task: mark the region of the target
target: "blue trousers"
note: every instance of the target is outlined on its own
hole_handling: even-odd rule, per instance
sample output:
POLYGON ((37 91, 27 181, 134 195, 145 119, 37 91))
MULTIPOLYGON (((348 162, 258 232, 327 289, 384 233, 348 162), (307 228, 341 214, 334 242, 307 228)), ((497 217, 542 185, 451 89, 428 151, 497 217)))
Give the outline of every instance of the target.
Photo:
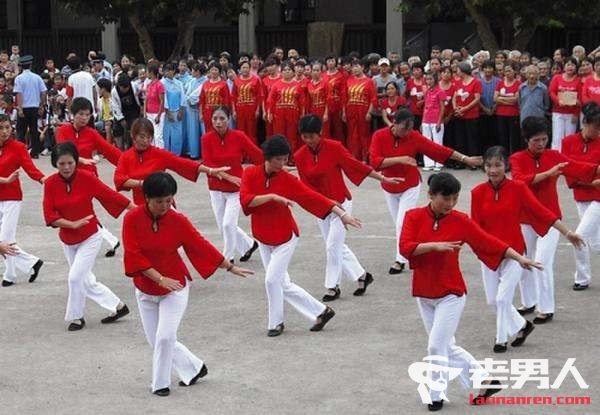
POLYGON ((170 117, 166 116, 165 119, 163 131, 164 148, 169 151, 179 156, 182 154, 183 140, 183 121, 177 121, 177 111, 169 111, 173 116, 174 121, 169 120, 170 117))
POLYGON ((186 129, 184 137, 184 147, 192 158, 199 158, 201 153, 200 142, 200 138, 202 134, 202 131, 199 118, 199 112, 197 108, 190 107, 186 107, 186 112, 184 120, 185 121, 186 129))

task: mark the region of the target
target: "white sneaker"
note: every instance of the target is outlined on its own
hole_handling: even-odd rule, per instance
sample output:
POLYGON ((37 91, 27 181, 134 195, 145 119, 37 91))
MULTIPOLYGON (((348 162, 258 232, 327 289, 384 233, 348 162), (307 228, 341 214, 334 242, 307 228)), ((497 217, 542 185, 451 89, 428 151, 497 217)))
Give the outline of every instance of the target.
POLYGON ((426 167, 428 166, 424 167, 423 166, 423 171, 431 171, 434 169, 431 167, 426 167))
POLYGON ((439 172, 443 169, 440 167, 434 167, 433 171, 434 170, 435 172, 439 172))
POLYGON ((47 148, 43 148, 45 149, 40 153, 40 155, 44 156, 48 156, 46 155, 50 154, 50 152, 47 148))

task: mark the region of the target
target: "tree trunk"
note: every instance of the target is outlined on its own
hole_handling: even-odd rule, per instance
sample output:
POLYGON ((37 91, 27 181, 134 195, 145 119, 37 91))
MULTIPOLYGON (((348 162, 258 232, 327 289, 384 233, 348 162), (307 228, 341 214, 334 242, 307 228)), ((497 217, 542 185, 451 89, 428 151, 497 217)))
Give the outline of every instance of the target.
POLYGON ((483 15, 473 3, 473 0, 463 0, 464 5, 466 9, 475 22, 476 24, 478 34, 486 50, 495 51, 499 49, 497 40, 494 34, 491 26, 489 21, 487 17, 483 15))
POLYGON ((510 16, 504 16, 501 21, 502 21, 500 26, 502 38, 500 45, 503 49, 509 49, 511 46, 513 41, 515 30, 513 21, 510 16))
POLYGON ((528 26, 520 29, 515 35, 512 41, 512 49, 519 50, 528 50, 529 43, 535 34, 538 26, 534 24, 528 26))
POLYGON ((153 43, 151 36, 146 26, 142 22, 139 14, 137 11, 132 13, 128 16, 128 20, 138 36, 138 43, 143 55, 145 61, 147 62, 152 59, 156 59, 153 43))
POLYGON ((196 20, 200 13, 198 9, 194 9, 191 13, 186 13, 177 17, 177 38, 171 54, 168 59, 169 62, 175 61, 184 56, 187 58, 188 53, 189 54, 193 44, 194 32, 196 25, 196 20))

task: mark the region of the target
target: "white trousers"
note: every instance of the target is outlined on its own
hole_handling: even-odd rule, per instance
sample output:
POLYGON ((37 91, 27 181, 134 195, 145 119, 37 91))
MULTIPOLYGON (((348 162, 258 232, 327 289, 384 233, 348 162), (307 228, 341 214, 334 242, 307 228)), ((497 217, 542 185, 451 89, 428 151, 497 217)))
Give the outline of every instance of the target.
POLYGON ((115 236, 109 231, 104 227, 99 226, 99 231, 103 240, 107 242, 109 245, 111 249, 119 242, 118 238, 115 236))
POLYGON ((163 130, 164 128, 165 114, 164 111, 161 115, 158 123, 155 122, 156 116, 159 114, 155 113, 154 114, 150 113, 146 113, 146 118, 150 120, 154 128, 154 145, 159 148, 164 149, 163 130))
POLYGON ((576 268, 575 277, 575 282, 584 285, 589 285, 591 281, 590 249, 597 252, 600 251, 600 201, 590 201, 588 202, 577 202, 577 206, 580 222, 575 232, 582 236, 587 245, 581 249, 573 248, 575 257, 576 268))
POLYGON ((152 391, 169 387, 171 383, 171 375, 173 368, 180 380, 187 384, 196 376, 204 364, 202 360, 189 351, 186 346, 177 341, 177 332, 188 302, 190 281, 185 286, 181 291, 175 291, 163 296, 153 296, 136 289, 135 292, 142 323, 147 340, 153 350, 152 391))
POLYGON ((115 312, 120 300, 108 287, 97 281, 95 276, 92 271, 96 257, 100 249, 102 240, 100 232, 97 232, 79 244, 72 245, 62 244, 67 261, 70 267, 68 277, 69 291, 67 307, 65 318, 66 322, 84 317, 86 298, 89 298, 111 312, 115 312))
MULTIPOLYGON (((460 297, 450 294, 438 299, 431 299, 416 297, 417 304, 426 330, 429 336, 428 343, 428 356, 438 355, 447 358, 448 362, 435 360, 430 363, 442 366, 462 369, 459 378, 461 385, 465 390, 472 386, 470 370, 479 370, 482 378, 489 376, 470 353, 455 343, 455 335, 466 300, 466 294, 460 297)), ((433 402, 442 400, 440 396, 443 391, 436 391, 432 389, 429 394, 433 402)), ((444 378, 448 384, 448 373, 440 370, 439 375, 433 375, 433 379, 444 378)))
POLYGON ((538 311, 541 313, 554 313, 555 309, 553 265, 557 246, 560 234, 555 228, 551 228, 544 237, 540 237, 530 225, 520 224, 526 245, 526 256, 529 258, 541 263, 544 268, 543 272, 536 269, 529 271, 523 270, 520 283, 521 299, 523 306, 527 307, 531 307, 537 304, 538 311))
MULTIPOLYGON (((0 241, 7 243, 16 243, 16 233, 22 201, 0 201, 0 241)), ((16 256, 5 256, 5 267, 4 280, 12 282, 16 281, 16 268, 25 273, 31 273, 33 265, 40 259, 23 250, 17 245, 19 252, 16 256)))
MULTIPOLYGON (((334 213, 330 213, 324 220, 318 219, 318 224, 326 245, 326 254, 327 260, 325 276, 325 287, 329 289, 340 285, 343 276, 354 281, 358 280, 366 272, 354 254, 345 243, 346 229, 342 222, 340 217, 334 213)), ((343 209, 350 214, 352 210, 352 200, 345 200, 342 204, 343 209)))
POLYGON ((384 194, 388 207, 389 211, 395 224, 396 236, 396 261, 402 263, 407 264, 408 260, 401 255, 399 251, 399 239, 406 211, 415 207, 418 201, 421 184, 420 183, 416 186, 408 189, 401 193, 389 193, 385 190, 384 194))
MULTIPOLYGON (((436 123, 422 123, 421 126, 422 134, 426 137, 430 139, 437 144, 443 145, 444 128, 444 124, 442 124, 439 133, 436 129, 436 123)), ((424 155, 424 167, 436 167, 441 168, 442 164, 435 161, 424 155)))
POLYGON ((234 259, 235 253, 237 252, 243 255, 247 251, 253 246, 254 240, 243 231, 238 225, 239 215, 241 207, 239 196, 239 192, 231 192, 209 191, 212 209, 219 229, 222 233, 224 241, 223 256, 229 260, 234 259))
POLYGON ((485 264, 481 263, 482 274, 487 302, 496 312, 496 343, 506 343, 509 337, 515 335, 526 323, 525 319, 519 314, 513 304, 514 293, 517 286, 521 279, 522 269, 518 262, 511 259, 504 259, 500 264, 499 268, 495 271, 487 267, 485 264))
POLYGON ((284 322, 284 300, 290 304, 299 312, 312 322, 326 309, 325 305, 319 302, 301 287, 291 282, 291 280, 287 270, 296 246, 298 242, 298 237, 294 235, 290 240, 280 245, 275 246, 259 243, 259 248, 263 265, 265 269, 265 281, 268 304, 268 312, 269 316, 268 329, 274 329, 279 324, 284 322))
POLYGON ((577 121, 578 119, 576 115, 568 114, 564 114, 552 112, 552 137, 551 148, 556 150, 561 151, 562 145, 562 140, 565 136, 570 135, 575 133, 577 128, 577 121))

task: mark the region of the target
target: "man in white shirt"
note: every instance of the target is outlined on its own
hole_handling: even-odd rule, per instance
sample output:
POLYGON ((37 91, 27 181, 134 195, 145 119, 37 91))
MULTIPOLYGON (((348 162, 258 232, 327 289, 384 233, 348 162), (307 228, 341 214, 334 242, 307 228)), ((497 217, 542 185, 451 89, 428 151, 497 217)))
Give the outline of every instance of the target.
POLYGON ((96 83, 92 75, 81 68, 81 59, 77 56, 72 56, 67 61, 68 65, 72 72, 69 76, 67 83, 72 89, 72 94, 67 105, 70 106, 72 99, 79 97, 83 97, 89 100, 96 113, 97 111, 97 96, 96 83))

